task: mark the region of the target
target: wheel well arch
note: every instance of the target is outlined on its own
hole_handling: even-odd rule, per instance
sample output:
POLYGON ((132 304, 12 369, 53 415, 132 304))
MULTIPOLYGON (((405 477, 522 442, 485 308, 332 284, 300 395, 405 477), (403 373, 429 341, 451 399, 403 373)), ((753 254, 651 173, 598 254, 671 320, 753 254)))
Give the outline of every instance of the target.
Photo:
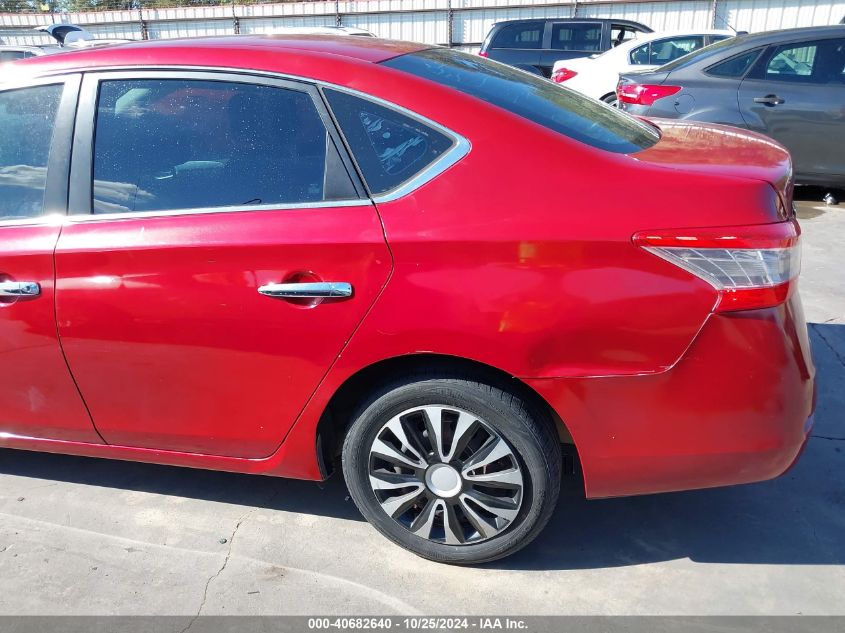
POLYGON ((436 376, 470 378, 508 390, 544 412, 553 423, 562 444, 575 444, 563 420, 543 397, 523 381, 497 368, 484 363, 460 357, 431 353, 415 353, 381 360, 359 370, 347 378, 334 392, 318 421, 316 439, 321 472, 326 477, 332 472, 334 463, 340 455, 346 434, 358 410, 373 394, 375 389, 387 381, 424 372, 436 376))

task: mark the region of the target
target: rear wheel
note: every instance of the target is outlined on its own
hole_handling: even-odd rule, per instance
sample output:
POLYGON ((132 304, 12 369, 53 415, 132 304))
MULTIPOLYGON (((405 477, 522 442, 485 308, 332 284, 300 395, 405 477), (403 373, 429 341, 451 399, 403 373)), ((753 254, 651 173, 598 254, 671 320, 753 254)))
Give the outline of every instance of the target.
POLYGON ((362 407, 347 436, 343 451, 343 471, 352 497, 363 515, 385 536, 405 548, 428 559, 457 564, 481 563, 507 556, 527 544, 541 531, 553 512, 559 493, 561 458, 559 439, 547 415, 521 398, 497 387, 466 379, 439 377, 415 377, 387 387, 362 407))
POLYGON ((619 107, 618 98, 617 94, 615 92, 604 96, 601 100, 611 106, 617 108, 619 107))

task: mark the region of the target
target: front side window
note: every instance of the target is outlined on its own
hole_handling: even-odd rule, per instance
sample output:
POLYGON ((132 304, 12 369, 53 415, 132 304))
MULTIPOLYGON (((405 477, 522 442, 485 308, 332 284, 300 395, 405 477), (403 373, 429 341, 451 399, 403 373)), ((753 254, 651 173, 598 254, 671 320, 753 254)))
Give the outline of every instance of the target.
POLYGON ((32 218, 44 213, 44 197, 46 186, 48 159, 57 115, 63 89, 63 85, 47 85, 0 92, 0 220, 32 218))
POLYGON ((573 91, 564 89, 545 79, 481 57, 442 48, 434 48, 393 58, 382 63, 388 66, 458 90, 578 141, 606 151, 621 153, 632 153, 651 147, 659 140, 659 134, 650 126, 619 110, 599 104, 594 100, 573 91))
POLYGON ((651 46, 651 57, 650 64, 655 65, 662 65, 673 61, 698 49, 703 47, 704 43, 704 38, 700 36, 690 36, 692 37, 675 38, 653 42, 651 46))
POLYGON ((492 48, 536 49, 540 49, 542 41, 544 26, 544 22, 527 22, 523 23, 515 23, 506 25, 501 28, 496 35, 492 44, 492 48))
POLYGON ((327 164, 337 166, 336 151, 309 93, 271 86, 210 80, 142 79, 103 81, 100 86, 95 127, 93 202, 94 213, 111 213, 322 202, 345 197, 327 187, 327 164))
POLYGON ((596 51, 601 51, 601 37, 602 27, 600 23, 586 23, 556 23, 552 25, 551 48, 559 50, 596 51))
POLYGON ((844 83, 845 79, 845 39, 840 38, 788 44, 777 47, 763 65, 762 78, 767 80, 819 84, 844 83))
POLYGON ((769 79, 789 81, 802 81, 810 79, 813 75, 814 65, 818 57, 819 48, 817 44, 807 45, 798 45, 782 46, 778 48, 766 66, 764 78, 769 79))
POLYGON ((325 94, 369 188, 373 195, 383 194, 406 182, 422 171, 450 149, 454 143, 453 139, 423 123, 397 111, 347 93, 325 89, 325 94))

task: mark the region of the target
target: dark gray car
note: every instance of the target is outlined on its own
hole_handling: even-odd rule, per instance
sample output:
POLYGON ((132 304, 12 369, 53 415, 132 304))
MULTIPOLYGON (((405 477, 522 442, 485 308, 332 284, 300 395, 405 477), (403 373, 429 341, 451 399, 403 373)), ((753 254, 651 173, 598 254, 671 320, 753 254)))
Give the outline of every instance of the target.
POLYGON ((633 114, 654 117, 686 119, 734 125, 763 133, 783 144, 792 154, 797 182, 840 187, 845 186, 845 37, 845 25, 784 30, 741 36, 706 47, 650 72, 621 74, 618 91, 621 107, 633 114))
POLYGON ((504 21, 494 24, 481 47, 480 55, 549 78, 555 62, 600 53, 634 37, 639 33, 649 33, 653 30, 640 23, 628 20, 581 18, 549 18, 545 19, 504 21))

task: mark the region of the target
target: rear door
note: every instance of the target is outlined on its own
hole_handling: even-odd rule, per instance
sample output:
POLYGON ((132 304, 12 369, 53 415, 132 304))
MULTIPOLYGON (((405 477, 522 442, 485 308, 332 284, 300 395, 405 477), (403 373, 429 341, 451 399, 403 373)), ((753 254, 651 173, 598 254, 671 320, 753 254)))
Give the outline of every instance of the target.
POLYGON ((5 435, 100 443, 101 439, 97 436, 64 360, 57 335, 54 308, 54 275, 53 254, 61 228, 61 218, 67 207, 67 186, 73 118, 79 84, 79 75, 66 78, 54 78, 17 87, 0 86, 0 389, 2 393, 0 412, 0 437, 5 435))
POLYGON ((782 143, 792 154, 796 172, 803 180, 825 184, 841 183, 845 178, 845 50, 845 38, 787 43, 770 47, 741 85, 739 91, 739 102, 742 115, 749 128, 763 133, 782 143))
POLYGON ((392 264, 376 210, 357 181, 318 91, 307 84, 230 74, 169 71, 86 75, 78 117, 72 173, 71 215, 56 249, 58 325, 66 356, 101 435, 110 444, 257 459, 272 454, 386 282, 392 264))

